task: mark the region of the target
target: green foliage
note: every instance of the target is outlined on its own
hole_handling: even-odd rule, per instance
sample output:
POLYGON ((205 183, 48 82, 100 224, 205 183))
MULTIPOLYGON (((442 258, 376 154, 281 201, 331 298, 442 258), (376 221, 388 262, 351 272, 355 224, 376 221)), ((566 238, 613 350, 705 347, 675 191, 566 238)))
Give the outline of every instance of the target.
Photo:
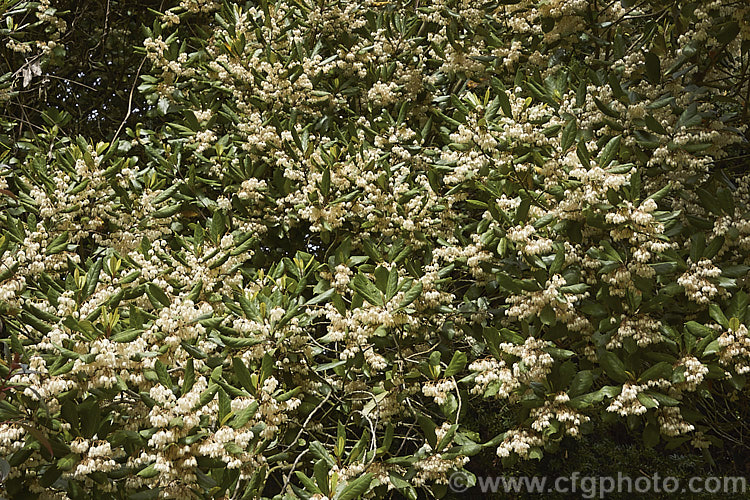
POLYGON ((491 451, 504 471, 523 470, 523 459, 554 461, 569 443, 622 429, 649 450, 700 450, 709 465, 720 446, 743 453, 742 427, 730 428, 747 397, 746 375, 750 368, 747 289, 750 193, 746 173, 750 8, 739 2, 569 2, 524 0, 501 4, 309 1, 95 2, 84 7, 65 2, 5 2, 4 148, 0 168, 0 311, 3 328, 0 452, 14 472, 2 485, 8 497, 22 498, 47 489, 72 498, 319 498, 445 497, 451 473, 472 469, 472 458, 491 451), (488 433, 473 418, 488 400, 505 408, 488 433))

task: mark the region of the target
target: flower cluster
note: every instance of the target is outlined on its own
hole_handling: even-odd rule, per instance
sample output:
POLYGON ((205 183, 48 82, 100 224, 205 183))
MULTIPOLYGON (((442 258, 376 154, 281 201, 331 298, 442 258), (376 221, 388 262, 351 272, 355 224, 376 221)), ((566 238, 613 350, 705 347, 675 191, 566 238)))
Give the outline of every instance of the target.
POLYGON ((723 366, 733 368, 736 373, 743 374, 750 372, 750 337, 747 326, 741 323, 735 330, 731 328, 721 334, 717 340, 720 348, 718 353, 719 357, 719 361, 723 366))
MULTIPOLYGON (((488 438, 503 460, 538 458, 562 439, 577 438, 607 419, 646 423, 645 437, 705 447, 716 438, 696 410, 702 397, 743 399, 742 377, 720 378, 750 372, 746 271, 750 261, 750 177, 735 167, 746 146, 746 105, 750 9, 732 0, 712 0, 666 15, 658 3, 520 0, 499 6, 461 0, 424 2, 168 0, 142 39, 143 66, 129 70, 146 105, 130 110, 112 142, 65 137, 52 112, 30 132, 18 125, 19 139, 0 164, 0 311, 4 338, 0 450, 14 466, 3 489, 80 498, 79 489, 97 497, 238 497, 381 498, 397 490, 408 497, 435 497, 488 438), (472 419, 479 398, 501 399, 509 414, 499 436, 480 436, 472 419), (645 36, 658 19, 659 33, 645 36)), ((51 0, 29 4, 50 38, 36 45, 11 32, 4 44, 22 62, 7 82, 42 76, 67 26, 51 0)))

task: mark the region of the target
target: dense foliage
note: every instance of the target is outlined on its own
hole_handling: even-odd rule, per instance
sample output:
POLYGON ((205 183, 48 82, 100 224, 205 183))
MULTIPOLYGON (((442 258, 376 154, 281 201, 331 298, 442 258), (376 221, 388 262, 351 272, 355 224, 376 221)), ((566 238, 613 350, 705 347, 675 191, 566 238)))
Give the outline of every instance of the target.
POLYGON ((445 496, 447 478, 484 450, 493 449, 506 467, 556 451, 562 442, 623 424, 649 447, 710 452, 726 443, 746 452, 744 433, 750 353, 747 277, 750 266, 750 178, 745 170, 750 89, 750 7, 742 0, 683 1, 507 0, 501 2, 332 0, 27 2, 4 0, 4 158, 0 168, 0 309, 3 337, 0 455, 6 496, 57 498, 363 498, 445 496), (504 407, 501 432, 485 437, 466 423, 486 399, 504 407))

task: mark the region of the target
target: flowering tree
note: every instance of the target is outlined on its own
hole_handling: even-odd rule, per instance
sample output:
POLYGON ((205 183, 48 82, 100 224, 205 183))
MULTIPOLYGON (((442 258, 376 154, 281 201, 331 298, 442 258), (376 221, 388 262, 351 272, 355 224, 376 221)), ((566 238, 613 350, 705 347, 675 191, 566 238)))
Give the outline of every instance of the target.
MULTIPOLYGON (((517 0, 482 4, 466 1, 269 1, 166 0, 159 5, 140 47, 141 60, 122 74, 138 76, 137 90, 124 85, 119 108, 123 121, 102 135, 71 136, 64 132, 71 116, 51 105, 24 135, 22 116, 10 115, 4 125, 21 138, 6 148, 1 166, 0 311, 4 328, 0 438, 6 496, 66 498, 361 498, 445 496, 447 479, 480 451, 491 447, 506 463, 554 452, 560 441, 596 431, 599 424, 621 419, 650 446, 706 448, 733 437, 704 409, 714 401, 725 401, 739 412, 747 401, 746 374, 750 369, 746 282, 750 259, 750 179, 743 170, 750 89, 750 6, 740 0, 674 1, 517 0), (506 402, 515 422, 498 436, 482 436, 466 425, 466 414, 484 397, 506 402)), ((6 48, 19 61, 5 77, 6 109, 13 109, 38 79, 53 78, 68 13, 50 3, 6 2, 6 48)))

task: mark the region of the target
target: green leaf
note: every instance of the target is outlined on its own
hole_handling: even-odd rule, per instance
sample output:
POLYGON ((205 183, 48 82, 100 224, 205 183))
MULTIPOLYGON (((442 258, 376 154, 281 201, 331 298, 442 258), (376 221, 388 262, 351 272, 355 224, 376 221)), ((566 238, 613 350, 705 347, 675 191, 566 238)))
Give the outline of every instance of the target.
POLYGON ((389 471, 389 479, 391 483, 396 489, 400 493, 408 500, 418 500, 418 495, 416 489, 401 475, 394 471, 389 471))
POLYGON ((555 244, 555 251, 556 249, 555 257, 552 263, 549 268, 549 272, 550 276, 557 274, 561 271, 565 262, 565 250, 564 246, 560 244, 555 244))
POLYGON ((79 457, 76 453, 71 453, 61 458, 57 462, 57 466, 60 470, 65 471, 71 470, 79 461, 79 457))
POLYGON ((259 405, 258 401, 253 401, 252 403, 243 409, 237 412, 232 420, 229 425, 233 428, 236 429, 240 428, 247 424, 255 415, 258 409, 259 405))
POLYGON ((383 260, 382 256, 377 248, 369 238, 365 238, 361 241, 366 254, 375 262, 379 262, 383 260))
POLYGON ((605 386, 597 391, 573 398, 570 400, 569 405, 573 408, 580 409, 587 408, 601 401, 605 398, 612 398, 620 394, 622 388, 619 386, 605 386))
POLYGON ((639 130, 634 130, 633 133, 639 145, 646 149, 655 149, 660 146, 660 142, 659 137, 655 135, 645 131, 639 130))
POLYGON ((146 287, 146 294, 153 306, 158 309, 162 307, 168 307, 171 302, 165 293, 156 285, 152 283, 148 283, 146 287))
POLYGON ((48 373, 52 376, 57 376, 62 375, 71 371, 75 364, 75 362, 71 360, 56 369, 50 369, 48 373))
POLYGON ((628 376, 626 372, 624 364, 615 353, 608 351, 603 351, 599 357, 599 361, 605 372, 611 379, 619 383, 623 383, 628 380, 628 376))
POLYGON ((702 356, 707 356, 713 354, 717 352, 721 349, 721 347, 718 341, 719 340, 711 340, 705 347, 702 351, 702 356))
POLYGON ((563 130, 561 140, 561 148, 563 152, 567 152, 575 142, 578 129, 576 121, 573 119, 568 121, 563 130))
POLYGON ((323 459, 319 459, 314 465, 314 475, 315 481, 320 491, 327 495, 331 494, 330 493, 330 489, 329 476, 330 465, 323 459))
POLYGON ((129 500, 155 500, 159 498, 160 494, 160 488, 153 488, 131 494, 128 497, 129 500))
POLYGON ((620 119, 620 114, 608 105, 603 102, 598 98, 594 97, 594 101, 596 106, 605 114, 613 118, 620 119))
POLYGON ((51 255, 59 253, 66 248, 69 235, 69 231, 65 231, 52 240, 47 248, 46 253, 47 255, 51 255))
POLYGON ((695 153, 699 152, 704 151, 715 145, 711 143, 694 143, 692 144, 685 144, 681 146, 681 149, 687 152, 691 153, 695 153))
POLYGON ((169 100, 164 97, 162 97, 158 100, 157 107, 158 110, 161 115, 165 115, 168 113, 169 105, 170 105, 169 100))
POLYGON ((559 290, 564 293, 579 294, 584 293, 590 286, 582 282, 577 284, 561 286, 559 290))
POLYGON ((722 30, 716 37, 718 42, 723 45, 727 45, 733 41, 739 34, 741 30, 739 25, 737 21, 730 21, 722 30))
POLYGON ((217 244, 220 242, 221 238, 225 231, 226 227, 226 222, 224 214, 219 211, 213 213, 211 220, 210 232, 210 236, 212 241, 217 244))
POLYGON ((702 338, 711 337, 717 333, 712 329, 694 321, 689 321, 685 323, 685 327, 697 338, 702 338))
MULTIPOLYGON (((244 449, 234 442, 227 442, 225 443, 224 444, 224 449, 229 453, 233 455, 239 455, 243 453, 244 449)), ((224 419, 220 419, 220 421, 222 420, 224 419)))
POLYGON ((662 406, 680 406, 680 401, 669 396, 653 391, 646 391, 638 394, 643 394, 649 396, 658 402, 662 406))
POLYGON ((378 289, 383 293, 385 293, 387 289, 387 285, 388 281, 389 273, 388 269, 383 266, 378 266, 374 272, 375 280, 375 284, 378 289))
POLYGON ((262 384, 266 379, 272 375, 273 369, 275 363, 274 359, 270 354, 266 353, 263 357, 261 363, 261 367, 259 380, 259 384, 262 384))
POLYGON ((405 292, 402 300, 399 304, 399 309, 402 309, 406 307, 416 300, 417 298, 421 296, 423 289, 422 283, 418 281, 409 290, 405 292))
POLYGON ((172 381, 170 376, 166 367, 160 360, 155 360, 154 368, 157 374, 159 382, 164 386, 168 388, 172 388, 172 381))
POLYGON ((513 118, 512 110, 509 99, 507 94, 504 90, 499 92, 498 92, 497 96, 499 99, 500 106, 502 110, 504 115, 509 118, 513 118))
POLYGON ((382 293, 365 275, 360 272, 351 280, 351 287, 371 304, 380 306, 384 305, 384 301, 382 293))
POLYGON ((660 59, 655 53, 651 52, 646 52, 645 57, 646 75, 649 82, 655 85, 660 84, 661 80, 661 70, 660 59))
POLYGON ((150 464, 150 465, 146 467, 139 472, 138 471, 137 476, 147 479, 152 478, 158 475, 159 475, 159 471, 155 468, 155 464, 150 464))
POLYGON ((453 376, 461 372, 465 367, 467 363, 467 357, 465 353, 456 350, 450 362, 443 375, 446 378, 453 376))
POLYGON ((192 345, 185 341, 181 341, 181 347, 192 357, 198 359, 205 359, 208 357, 207 354, 197 347, 192 345))
POLYGON ((322 493, 318 487, 313 480, 300 471, 295 471, 295 475, 300 481, 308 493, 313 493, 318 494, 322 493))
POLYGON ((517 293, 521 292, 522 288, 520 281, 511 277, 504 273, 498 273, 496 276, 497 281, 501 289, 513 293, 517 293))
POLYGON ((428 442, 433 449, 436 449, 437 445, 436 424, 429 418, 423 415, 419 415, 417 418, 419 424, 423 431, 428 442))
POLYGON ((553 222, 555 218, 554 214, 547 214, 539 218, 532 224, 535 229, 539 229, 548 225, 553 222))
POLYGON ((373 475, 371 473, 367 473, 355 479, 347 482, 339 495, 335 496, 335 500, 354 500, 358 499, 369 490, 370 485, 373 479, 373 475))
POLYGON ((691 261, 695 263, 699 262, 703 256, 705 249, 705 236, 702 232, 698 232, 691 235, 690 257, 691 261))
POLYGON ((178 191, 180 187, 180 183, 176 182, 168 188, 162 191, 154 197, 151 202, 153 205, 157 205, 163 202, 172 197, 178 191))
POLYGON ((458 426, 455 424, 453 424, 441 439, 437 446, 436 451, 440 452, 454 439, 458 426))
POLYGON ((130 273, 119 281, 120 285, 125 284, 131 283, 137 279, 141 275, 141 271, 137 270, 130 273))
POLYGON ((184 374, 183 381, 183 385, 181 391, 181 393, 183 396, 189 392, 193 386, 195 382, 194 362, 192 358, 187 361, 184 374))
POLYGON ((713 259, 718 253, 723 246, 725 241, 723 236, 717 236, 711 240, 711 242, 707 245, 703 254, 703 258, 708 259, 713 259))
MULTIPOLYGON (((729 318, 737 318, 740 323, 744 322, 749 302, 749 296, 744 290, 740 290, 733 295, 726 313, 729 318)), ((736 331, 736 328, 732 329, 736 331)))
POLYGON ((235 247, 230 253, 231 256, 236 256, 244 253, 251 249, 256 243, 257 239, 251 236, 250 236, 238 243, 235 247))
MULTIPOLYGON (((81 359, 81 354, 65 348, 54 343, 51 344, 59 351, 61 355, 69 359, 81 359)), ((18 345, 21 350, 20 353, 13 345, 13 351, 22 354, 22 346, 18 345)), ((12 341, 14 337, 17 339, 17 337, 14 332, 12 335, 12 341)))
MULTIPOLYGON (((25 429, 27 433, 34 437, 39 443, 43 449, 45 451, 51 456, 55 456, 50 442, 45 432, 38 428, 24 423, 19 423, 19 425, 25 429)), ((88 414, 82 416, 84 420, 84 425, 89 423, 85 421, 91 418, 88 414)), ((94 421, 93 424, 98 424, 98 421, 94 421)), ((94 419, 98 414, 93 417, 94 419)))
POLYGON ((644 119, 647 127, 652 131, 658 134, 663 135, 668 135, 666 130, 651 114, 647 114, 644 119))
POLYGON ((648 448, 654 447, 659 443, 660 437, 660 430, 659 426, 651 422, 648 422, 645 427, 643 433, 643 439, 644 445, 648 448))
POLYGON ((576 373, 570 384, 567 392, 570 397, 576 397, 581 395, 588 391, 593 382, 593 373, 589 370, 584 370, 576 373))
POLYGON ((314 457, 319 459, 323 459, 327 462, 330 467, 332 467, 337 463, 334 459, 326 449, 323 444, 318 441, 313 441, 309 446, 310 451, 314 457))
POLYGON ((230 337, 226 335, 220 334, 219 337, 222 342, 228 347, 235 348, 240 348, 251 347, 255 345, 260 344, 264 340, 253 337, 230 337))
POLYGON ((659 109, 671 104, 675 103, 675 96, 668 95, 654 101, 647 106, 648 109, 659 109))
POLYGON ((608 141, 608 142, 604 147, 599 157, 599 166, 602 168, 606 168, 614 159, 619 151, 620 146, 622 138, 622 136, 618 135, 608 141))
POLYGON ((219 389, 219 385, 213 382, 211 382, 205 390, 201 394, 198 402, 193 409, 194 411, 203 407, 213 400, 215 396, 219 389))
POLYGON ((302 305, 305 306, 314 305, 323 302, 325 302, 335 294, 336 292, 335 288, 330 288, 324 292, 315 296, 302 305))
POLYGON ((295 387, 295 388, 275 397, 276 401, 281 402, 287 401, 296 396, 302 391, 302 387, 300 386, 295 387))
POLYGON ((393 265, 389 271, 386 289, 386 300, 391 300, 398 290, 399 278, 397 266, 393 265))
POLYGON ((343 454, 345 450, 346 440, 346 428, 341 421, 337 421, 337 428, 336 443, 334 451, 335 456, 340 458, 343 454))
POLYGON ((131 342, 140 337, 144 330, 142 329, 128 329, 122 331, 115 334, 110 337, 110 341, 115 342, 122 343, 126 343, 131 342))
POLYGON ((666 186, 662 188, 655 193, 649 196, 647 199, 652 199, 657 202, 664 198, 670 191, 672 187, 671 183, 666 186))
POLYGON ((218 391, 218 399, 219 403, 218 408, 218 418, 220 423, 223 423, 227 417, 231 412, 231 400, 228 394, 224 389, 220 388, 218 391))
POLYGON ((325 199, 330 194, 331 178, 330 168, 325 168, 323 172, 321 181, 320 186, 321 193, 325 199))
POLYGON ((579 159, 581 163, 584 167, 589 168, 591 155, 585 143, 585 140, 581 139, 578 143, 576 152, 579 159))
POLYGON ((712 319, 713 319, 721 326, 725 329, 729 329, 729 321, 724 314, 721 309, 717 304, 713 303, 709 305, 709 313, 712 319))
POLYGON ((556 323, 556 314, 553 308, 548 305, 546 305, 539 314, 539 318, 544 325, 549 325, 554 326, 556 323))
POLYGON ((200 296, 203 286, 203 280, 197 280, 192 287, 190 292, 187 297, 188 299, 194 301, 192 302, 197 302, 200 296))
POLYGON ((673 369, 671 364, 666 362, 659 362, 649 368, 643 372, 639 378, 639 381, 644 381, 663 379, 670 380, 672 375, 673 369))
POLYGON ((153 218, 165 218, 170 217, 174 215, 179 211, 181 207, 180 202, 175 204, 169 205, 156 211, 151 214, 153 218))
POLYGON ((683 112, 680 116, 675 126, 675 129, 685 128, 689 128, 698 125, 702 122, 702 118, 698 113, 697 107, 697 103, 693 102, 683 112))

